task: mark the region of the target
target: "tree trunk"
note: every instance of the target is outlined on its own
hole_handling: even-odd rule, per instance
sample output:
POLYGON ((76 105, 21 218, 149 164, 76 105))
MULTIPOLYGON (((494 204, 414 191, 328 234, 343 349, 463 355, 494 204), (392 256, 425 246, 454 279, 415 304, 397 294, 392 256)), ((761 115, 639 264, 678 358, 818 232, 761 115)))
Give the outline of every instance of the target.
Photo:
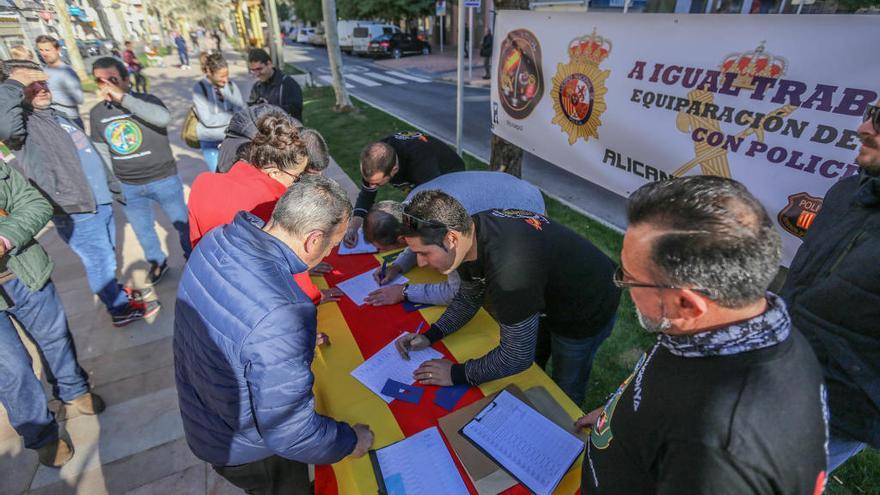
POLYGON ((275 0, 266 0, 265 5, 268 19, 267 20, 269 35, 267 42, 270 48, 270 52, 273 60, 273 64, 283 70, 284 63, 283 52, 283 45, 280 36, 280 24, 278 18, 277 6, 275 0))
POLYGON ((334 89, 336 97, 336 111, 343 112, 349 112, 354 110, 344 82, 341 52, 339 44, 337 27, 336 4, 336 0, 322 0, 325 36, 334 89))
MULTIPOLYGON (((523 150, 515 145, 493 134, 491 140, 490 162, 489 166, 491 170, 505 172, 521 178, 522 170, 523 150)), ((529 0, 494 0, 495 10, 529 10, 529 0)), ((501 40, 496 35, 495 42, 500 44, 501 40)), ((495 34, 493 25, 493 34, 495 34)))
POLYGON ((89 78, 75 39, 74 29, 67 10, 68 6, 65 0, 54 0, 54 6, 60 23, 62 28, 62 36, 67 50, 71 65, 79 78, 83 82, 87 82, 89 78))

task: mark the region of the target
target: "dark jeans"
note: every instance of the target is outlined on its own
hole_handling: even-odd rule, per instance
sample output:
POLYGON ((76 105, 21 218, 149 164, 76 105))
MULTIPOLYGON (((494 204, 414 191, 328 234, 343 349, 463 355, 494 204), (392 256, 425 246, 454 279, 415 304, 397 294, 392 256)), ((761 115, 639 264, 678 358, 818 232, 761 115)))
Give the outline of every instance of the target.
POLYGON ((213 466, 214 470, 221 476, 250 495, 309 495, 313 493, 309 480, 308 465, 276 456, 272 456, 265 459, 246 464, 234 466, 213 466))
POLYGON ((535 362, 543 369, 552 355, 553 367, 551 376, 554 381, 579 407, 583 405, 589 378, 595 355, 602 342, 612 333, 616 319, 616 314, 595 336, 579 339, 559 335, 542 319, 536 346, 535 362))
POLYGON ((178 47, 178 53, 180 61, 182 66, 187 65, 189 65, 189 58, 188 54, 186 50, 182 50, 178 47))
POLYGON ((177 174, 145 184, 133 184, 121 183, 122 189, 126 202, 124 210, 143 250, 147 262, 162 264, 166 258, 155 230, 155 221, 152 202, 156 202, 160 206, 172 223, 178 235, 180 244, 185 258, 189 257, 191 246, 189 236, 188 211, 184 200, 182 182, 177 174))
POLYGON ((124 311, 128 304, 128 299, 116 277, 117 262, 115 249, 116 245, 116 229, 111 204, 97 205, 97 213, 82 213, 54 217, 53 221, 60 236, 80 258, 84 266, 90 288, 99 298, 111 314, 118 314, 124 311))
POLYGON ((485 73, 486 78, 491 77, 491 57, 483 57, 485 73))
POLYGON ((53 395, 63 401, 68 402, 88 392, 87 376, 77 363, 75 348, 61 303, 51 280, 39 291, 32 291, 16 278, 3 284, 2 289, 14 305, 0 314, 0 400, 6 409, 10 423, 19 435, 23 437, 26 448, 37 449, 58 438, 58 426, 53 416, 47 409, 47 399, 41 384, 34 374, 31 359, 10 319, 13 315, 36 344, 45 364, 46 376, 53 390, 53 395))

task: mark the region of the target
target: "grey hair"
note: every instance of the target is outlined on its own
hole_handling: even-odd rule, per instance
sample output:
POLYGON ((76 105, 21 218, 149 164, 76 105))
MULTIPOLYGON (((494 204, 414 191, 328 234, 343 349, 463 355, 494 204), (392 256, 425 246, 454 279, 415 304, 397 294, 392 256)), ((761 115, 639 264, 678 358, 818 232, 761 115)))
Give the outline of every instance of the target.
POLYGON ((304 128, 300 130, 300 138, 303 142, 307 151, 308 159, 307 171, 311 173, 322 173, 329 165, 330 160, 328 147, 324 139, 317 130, 309 128, 304 128))
POLYGON ((404 204, 399 202, 386 200, 376 203, 370 210, 365 219, 363 228, 366 241, 371 243, 376 242, 384 246, 388 246, 396 244, 400 235, 402 235, 402 224, 403 220, 404 204))
POLYGON ((352 205, 345 190, 334 180, 318 175, 304 175, 285 192, 277 203, 272 215, 272 221, 289 234, 298 237, 302 237, 313 231, 319 231, 329 235, 337 226, 351 217, 352 205))
POLYGON ((649 224, 663 232, 651 244, 651 261, 663 283, 684 287, 696 287, 708 290, 713 294, 710 298, 723 307, 739 308, 762 298, 776 274, 781 260, 782 241, 764 207, 742 184, 731 179, 712 176, 688 176, 648 184, 635 191, 628 201, 628 219, 630 225, 649 224))

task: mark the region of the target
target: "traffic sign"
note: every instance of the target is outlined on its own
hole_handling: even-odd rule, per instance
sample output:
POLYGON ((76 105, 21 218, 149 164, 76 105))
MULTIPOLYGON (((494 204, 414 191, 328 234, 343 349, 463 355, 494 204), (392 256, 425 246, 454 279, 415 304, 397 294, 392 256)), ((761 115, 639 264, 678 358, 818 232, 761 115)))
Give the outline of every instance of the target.
POLYGON ((481 5, 482 1, 480 0, 465 0, 464 3, 465 7, 479 8, 481 5))

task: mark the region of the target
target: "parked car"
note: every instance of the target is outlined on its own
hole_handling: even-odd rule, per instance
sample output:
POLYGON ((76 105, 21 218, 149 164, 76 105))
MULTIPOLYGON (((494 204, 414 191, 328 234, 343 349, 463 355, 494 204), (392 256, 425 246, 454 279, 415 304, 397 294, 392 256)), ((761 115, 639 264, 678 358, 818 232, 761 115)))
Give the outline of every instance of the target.
POLYGON ((350 54, 352 53, 354 41, 354 31, 356 28, 376 24, 376 21, 362 20, 339 20, 337 23, 337 29, 340 48, 342 52, 350 54))
POLYGON ((381 35, 400 33, 400 29, 396 26, 385 24, 372 24, 372 25, 356 27, 353 31, 353 46, 352 53, 359 55, 364 55, 368 54, 370 41, 381 35))
POLYGON ((317 28, 313 34, 309 36, 309 43, 314 46, 325 46, 326 44, 325 31, 321 28, 317 28))
POLYGON ((309 39, 311 35, 315 34, 315 28, 311 27, 302 27, 297 31, 296 42, 301 43, 309 43, 309 39))
POLYGON ((371 41, 368 48, 368 52, 370 56, 390 56, 397 59, 406 54, 411 53, 419 53, 425 55, 431 54, 430 45, 426 42, 405 33, 396 33, 394 34, 385 34, 375 38, 371 41))

